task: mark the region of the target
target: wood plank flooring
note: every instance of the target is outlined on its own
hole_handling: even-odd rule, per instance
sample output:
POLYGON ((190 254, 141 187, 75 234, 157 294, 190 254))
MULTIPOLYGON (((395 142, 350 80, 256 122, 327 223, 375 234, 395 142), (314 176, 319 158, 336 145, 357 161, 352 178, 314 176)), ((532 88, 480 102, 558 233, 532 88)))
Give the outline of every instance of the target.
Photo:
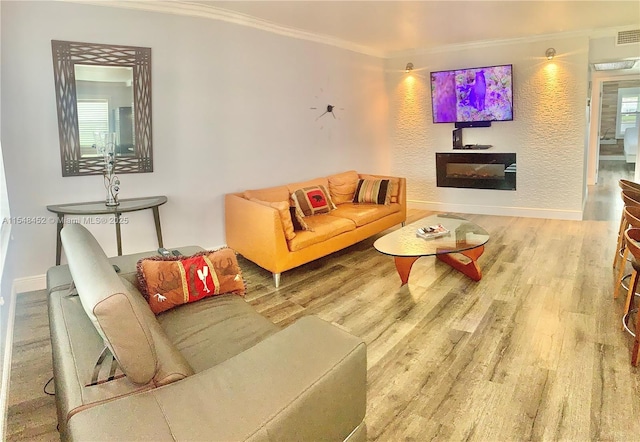
MULTIPOLYGON (((560 440, 577 441, 640 440, 640 371, 630 365, 631 338, 619 329, 624 296, 614 301, 612 263, 621 208, 617 179, 633 177, 623 161, 601 162, 599 185, 590 187, 584 222, 475 215, 463 215, 484 227, 492 236, 479 262, 484 276, 477 284, 434 258, 420 258, 414 265, 408 284, 402 288, 392 260, 371 248, 375 237, 322 259, 283 274, 280 290, 273 289, 270 273, 241 258, 241 265, 248 283, 247 300, 270 319, 284 327, 304 315, 315 314, 363 338, 368 343, 368 436, 371 441, 434 440, 502 441, 507 440, 560 440)), ((45 293, 40 291, 19 295, 17 311, 7 430, 7 440, 57 440, 54 399, 41 391, 52 373, 45 293)), ((410 210, 410 221, 425 216, 431 212, 410 210)))

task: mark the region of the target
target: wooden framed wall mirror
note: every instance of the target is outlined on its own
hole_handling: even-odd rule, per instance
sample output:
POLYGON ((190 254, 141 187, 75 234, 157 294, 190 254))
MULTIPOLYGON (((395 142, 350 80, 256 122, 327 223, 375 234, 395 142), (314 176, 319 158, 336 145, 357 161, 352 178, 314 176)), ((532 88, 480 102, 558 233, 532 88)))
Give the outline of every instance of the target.
POLYGON ((52 48, 62 170, 62 176, 97 175, 102 174, 104 169, 103 155, 97 151, 94 134, 108 132, 115 133, 116 173, 153 172, 152 149, 151 86, 151 48, 87 43, 52 40, 52 48))

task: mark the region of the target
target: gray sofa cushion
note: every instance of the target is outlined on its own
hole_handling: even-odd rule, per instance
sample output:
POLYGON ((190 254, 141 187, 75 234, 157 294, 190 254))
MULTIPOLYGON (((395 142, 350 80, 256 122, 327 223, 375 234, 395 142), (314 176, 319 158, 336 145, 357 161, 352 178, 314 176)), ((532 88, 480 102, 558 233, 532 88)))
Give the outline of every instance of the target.
POLYGON ((163 313, 157 316, 158 321, 171 341, 197 373, 216 365, 236 355, 253 346, 280 329, 261 315, 241 297, 237 295, 229 294, 206 298, 194 303, 183 305, 163 313))

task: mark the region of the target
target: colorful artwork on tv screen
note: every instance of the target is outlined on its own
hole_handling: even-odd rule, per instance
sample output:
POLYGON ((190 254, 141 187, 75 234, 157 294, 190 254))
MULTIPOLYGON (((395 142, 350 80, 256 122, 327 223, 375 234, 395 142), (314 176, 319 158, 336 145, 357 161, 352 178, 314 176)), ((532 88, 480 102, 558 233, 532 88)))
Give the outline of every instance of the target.
POLYGON ((431 84, 433 119, 434 123, 468 122, 475 121, 508 121, 513 119, 512 65, 499 66, 443 71, 431 73, 431 84))

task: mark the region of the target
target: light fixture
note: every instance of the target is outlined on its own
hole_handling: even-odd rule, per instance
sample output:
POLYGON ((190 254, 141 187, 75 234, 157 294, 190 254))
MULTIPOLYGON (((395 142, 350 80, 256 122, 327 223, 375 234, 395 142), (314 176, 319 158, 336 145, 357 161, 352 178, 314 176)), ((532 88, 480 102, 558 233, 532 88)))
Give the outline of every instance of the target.
POLYGON ((556 54, 556 50, 553 48, 548 48, 545 53, 545 55, 548 60, 552 60, 555 56, 556 54))
POLYGON ((406 66, 405 71, 407 73, 413 70, 414 66, 412 62, 408 62, 406 66))
POLYGON ((628 60, 626 61, 608 62, 598 63, 594 63, 593 66, 596 71, 616 70, 623 69, 632 69, 636 62, 635 60, 628 60))

